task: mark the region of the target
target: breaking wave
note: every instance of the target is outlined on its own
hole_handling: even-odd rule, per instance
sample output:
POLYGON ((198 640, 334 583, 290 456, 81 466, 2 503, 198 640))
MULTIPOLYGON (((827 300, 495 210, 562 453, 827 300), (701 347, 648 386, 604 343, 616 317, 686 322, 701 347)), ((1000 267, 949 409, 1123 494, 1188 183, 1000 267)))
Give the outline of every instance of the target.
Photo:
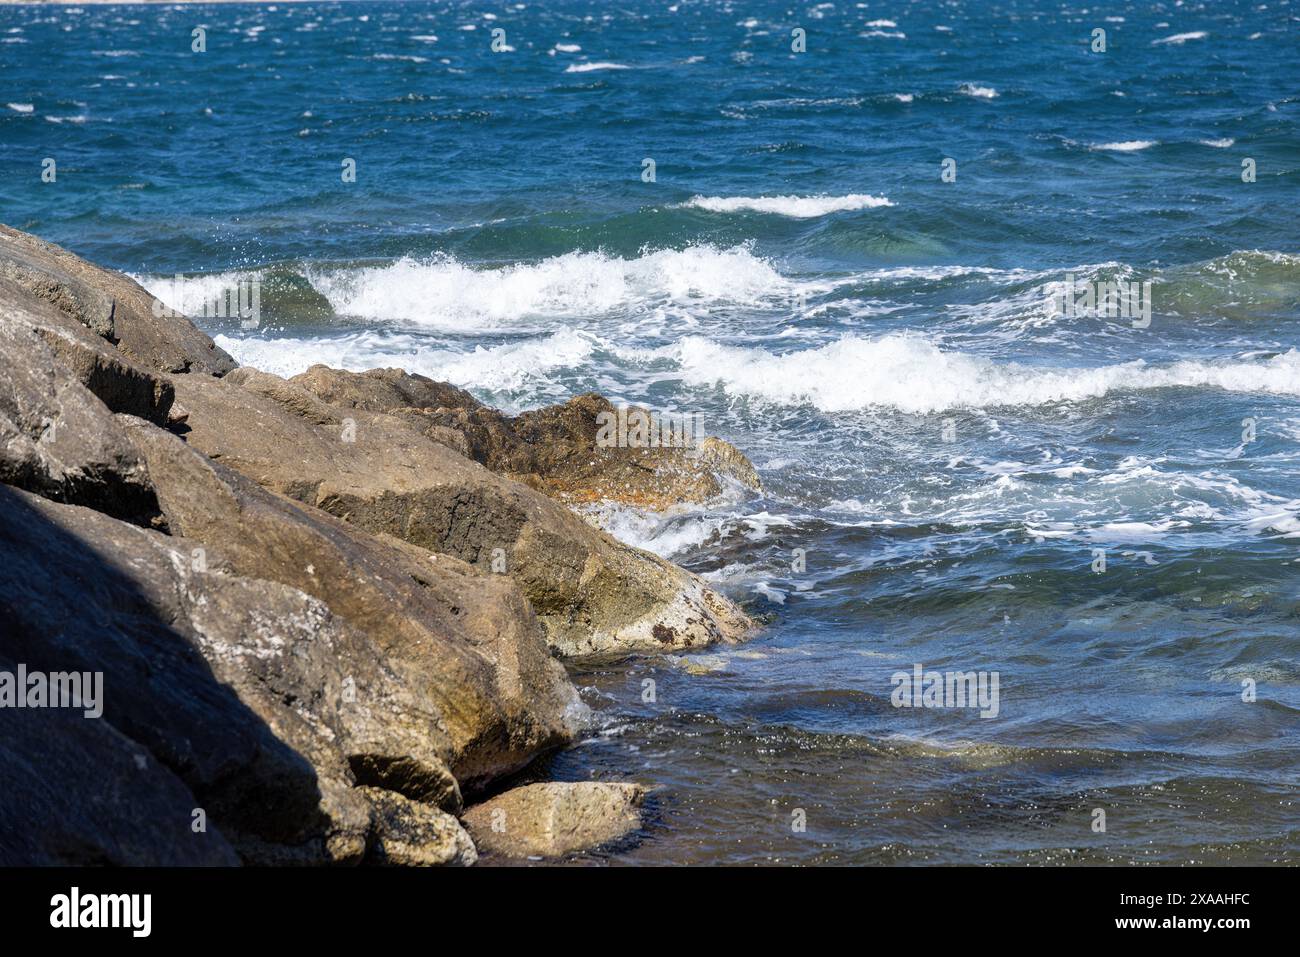
POLYGON ((945 351, 925 340, 905 335, 890 335, 875 340, 848 336, 818 348, 776 355, 759 348, 726 346, 700 337, 687 337, 676 347, 684 381, 697 386, 718 385, 729 395, 782 404, 808 404, 827 412, 883 407, 914 413, 1035 405, 1097 398, 1112 392, 1177 387, 1210 387, 1228 391, 1300 395, 1300 353, 1294 349, 1264 360, 1183 361, 1157 367, 1142 360, 1090 368, 1045 368, 996 361, 980 356, 945 351))

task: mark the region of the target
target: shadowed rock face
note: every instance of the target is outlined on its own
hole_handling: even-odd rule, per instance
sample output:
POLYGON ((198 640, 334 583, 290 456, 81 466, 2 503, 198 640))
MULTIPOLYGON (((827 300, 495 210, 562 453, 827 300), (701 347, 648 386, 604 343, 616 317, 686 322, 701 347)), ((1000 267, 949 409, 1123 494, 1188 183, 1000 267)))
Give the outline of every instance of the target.
POLYGON ((520 768, 536 755, 571 740, 573 716, 581 709, 561 665, 549 657, 536 617, 508 578, 483 575, 453 557, 430 553, 394 539, 376 537, 320 511, 307 509, 264 489, 168 433, 141 422, 118 417, 146 463, 170 529, 218 550, 235 574, 285 583, 314 597, 371 638, 373 657, 384 661, 393 679, 384 689, 373 688, 368 710, 356 714, 343 750, 358 778, 458 811, 457 779, 466 790, 520 768))
MULTIPOLYGON (((238 866, 240 858, 217 828, 194 832, 192 810, 202 804, 172 771, 151 758, 149 751, 105 720, 86 720, 79 711, 0 709, 0 769, 5 785, 0 797, 0 866, 51 866, 74 865, 121 866, 238 866)), ((13 672, 19 663, 0 657, 0 670, 13 672)))
POLYGON ((523 482, 569 504, 614 503, 659 510, 685 502, 701 503, 719 496, 728 480, 752 491, 762 490, 757 474, 743 454, 722 439, 692 435, 687 446, 660 446, 662 429, 639 436, 658 447, 639 447, 636 426, 646 424, 647 410, 634 408, 620 410, 598 393, 579 396, 565 403, 509 417, 484 405, 463 390, 397 369, 378 369, 356 374, 319 365, 290 380, 334 406, 393 415, 433 440, 449 445, 495 472, 523 482))

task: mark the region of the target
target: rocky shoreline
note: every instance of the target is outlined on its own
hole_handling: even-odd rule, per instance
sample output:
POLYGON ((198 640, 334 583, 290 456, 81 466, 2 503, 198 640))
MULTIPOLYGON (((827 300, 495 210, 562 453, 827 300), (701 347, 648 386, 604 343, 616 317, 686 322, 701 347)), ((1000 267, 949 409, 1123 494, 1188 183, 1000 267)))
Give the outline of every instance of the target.
POLYGON ((706 438, 697 449, 597 447, 597 434, 613 407, 596 394, 510 418, 459 389, 395 369, 355 373, 318 366, 289 380, 238 365, 185 317, 163 314, 139 284, 17 230, 0 226, 0 670, 103 675, 103 717, 60 707, 0 706, 0 864, 473 864, 481 851, 505 857, 559 856, 634 834, 644 792, 633 783, 542 783, 505 791, 512 775, 581 734, 585 711, 561 661, 596 656, 660 653, 744 639, 754 627, 745 613, 694 575, 593 528, 573 508, 604 500, 654 508, 713 497, 728 483, 759 487, 752 465, 729 443, 706 438))

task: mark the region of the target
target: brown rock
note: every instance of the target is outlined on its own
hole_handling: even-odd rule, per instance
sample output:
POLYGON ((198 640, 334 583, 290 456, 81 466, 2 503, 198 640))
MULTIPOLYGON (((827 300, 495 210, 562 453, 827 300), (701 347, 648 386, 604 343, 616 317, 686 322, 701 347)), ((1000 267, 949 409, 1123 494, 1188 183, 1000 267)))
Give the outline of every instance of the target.
MULTIPOLYGON (((369 661, 354 632, 317 600, 281 584, 223 575, 219 555, 208 554, 208 571, 197 571, 191 542, 133 526, 85 508, 58 504, 0 485, 0 627, 0 655, 31 670, 103 673, 103 714, 100 720, 133 743, 141 771, 158 764, 181 781, 193 797, 175 793, 162 816, 151 821, 159 836, 151 846, 161 862, 191 823, 193 808, 203 808, 210 823, 249 862, 361 860, 370 823, 369 804, 352 790, 349 769, 333 742, 343 734, 343 679, 369 661)), ((110 803, 97 811, 116 821, 140 812, 136 808, 110 803)), ((29 760, 42 764, 37 739, 11 742, 29 760)), ((87 852, 45 845, 45 852, 92 864, 87 852)))
POLYGON ((455 817, 427 804, 415 802, 393 792, 369 787, 357 789, 372 803, 372 824, 366 859, 369 864, 399 866, 471 866, 479 859, 474 844, 455 817))
POLYGON ((462 818, 480 850, 512 858, 539 857, 553 858, 595 849, 625 839, 640 828, 644 790, 640 785, 590 782, 570 783, 552 782, 533 784, 507 791, 469 809, 462 818))
POLYGON ((49 304, 33 297, 7 280, 0 279, 0 322, 15 329, 33 332, 43 340, 60 364, 112 411, 135 415, 162 425, 167 421, 174 397, 172 387, 164 376, 133 364, 116 348, 49 304))
POLYGON ((368 680, 367 707, 352 713, 339 743, 359 782, 376 784, 458 811, 460 786, 470 790, 520 768, 539 754, 570 741, 579 703, 562 666, 550 657, 539 623, 518 590, 507 578, 482 574, 454 557, 434 555, 396 539, 375 536, 315 509, 308 510, 262 488, 158 428, 120 416, 146 463, 171 530, 218 550, 235 574, 280 582, 314 596, 374 643, 373 655, 386 663, 385 676, 368 680))
POLYGON ((544 495, 496 475, 417 433, 394 417, 328 405, 297 385, 256 370, 241 369, 220 381, 190 377, 175 378, 178 398, 188 413, 186 441, 266 487, 329 512, 369 531, 391 535, 424 549, 451 555, 487 570, 501 570, 519 584, 541 620, 552 648, 567 656, 681 649, 743 637, 751 623, 739 610, 692 575, 656 557, 614 541, 544 495))
MULTIPOLYGON (((618 409, 598 394, 581 395, 565 403, 509 417, 483 405, 463 390, 397 369, 377 369, 357 374, 317 365, 290 380, 329 403, 344 408, 391 414, 436 441, 451 445, 447 430, 463 435, 467 455, 493 471, 524 482, 571 505, 610 502, 660 510, 682 503, 703 503, 723 493, 723 480, 730 479, 756 492, 762 488, 752 464, 735 447, 719 438, 693 436, 687 447, 631 447, 598 443, 603 416, 617 417, 618 409)), ((624 422, 641 411, 635 407, 624 411, 624 422)))

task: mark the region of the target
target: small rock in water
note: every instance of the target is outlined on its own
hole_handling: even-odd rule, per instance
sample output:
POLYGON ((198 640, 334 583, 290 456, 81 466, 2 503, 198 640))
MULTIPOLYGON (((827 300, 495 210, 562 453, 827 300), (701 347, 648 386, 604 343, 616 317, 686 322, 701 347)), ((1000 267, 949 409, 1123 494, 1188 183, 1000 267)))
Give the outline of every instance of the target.
POLYGON ((569 783, 548 782, 529 785, 508 791, 469 809, 463 817, 463 822, 481 851, 516 858, 552 858, 594 849, 628 837, 640 828, 644 788, 638 784, 589 782, 569 783))

